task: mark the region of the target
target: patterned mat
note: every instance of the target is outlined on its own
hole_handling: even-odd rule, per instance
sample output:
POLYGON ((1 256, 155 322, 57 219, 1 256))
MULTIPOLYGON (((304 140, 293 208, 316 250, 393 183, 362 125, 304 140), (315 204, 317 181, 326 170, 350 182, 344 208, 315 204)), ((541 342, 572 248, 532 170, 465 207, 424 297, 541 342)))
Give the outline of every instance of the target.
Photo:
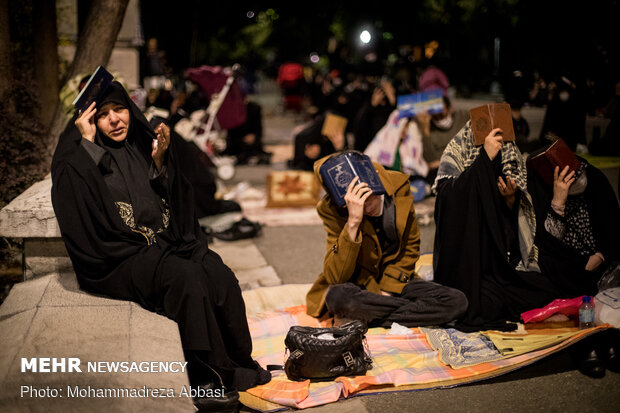
MULTIPOLYGON (((400 391, 446 388, 490 378, 510 372, 530 364, 562 349, 606 326, 582 330, 552 345, 546 344, 538 349, 512 357, 502 355, 495 349, 494 360, 479 359, 474 363, 458 368, 454 368, 443 362, 440 355, 444 346, 451 347, 463 345, 462 337, 455 342, 449 339, 444 344, 440 341, 431 346, 423 329, 413 328, 405 335, 388 335, 388 330, 380 328, 370 329, 367 334, 367 344, 373 360, 373 367, 365 376, 351 377, 339 377, 333 381, 310 383, 310 381, 297 382, 289 381, 283 371, 274 371, 273 379, 265 385, 255 387, 241 394, 242 404, 259 411, 276 411, 290 407, 302 409, 329 403, 356 395, 400 391)), ((268 311, 248 318, 254 346, 253 356, 261 365, 274 364, 284 364, 285 356, 284 339, 289 328, 294 325, 320 326, 319 321, 306 315, 304 304, 284 309, 268 311)), ((322 325, 328 325, 331 320, 325 320, 322 325)))

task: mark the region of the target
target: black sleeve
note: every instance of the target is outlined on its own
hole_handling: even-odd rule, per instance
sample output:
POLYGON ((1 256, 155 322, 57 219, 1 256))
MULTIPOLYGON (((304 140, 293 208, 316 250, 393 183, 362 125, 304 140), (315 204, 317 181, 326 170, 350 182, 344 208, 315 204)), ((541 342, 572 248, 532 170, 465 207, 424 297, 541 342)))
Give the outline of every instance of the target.
POLYGON ((162 166, 161 170, 158 170, 154 162, 151 162, 148 173, 150 181, 152 187, 157 193, 160 196, 167 199, 168 198, 167 194, 168 180, 167 164, 162 166))
POLYGON ((93 142, 86 139, 82 139, 80 144, 86 151, 91 157, 96 165, 98 165, 105 154, 106 150, 93 142))

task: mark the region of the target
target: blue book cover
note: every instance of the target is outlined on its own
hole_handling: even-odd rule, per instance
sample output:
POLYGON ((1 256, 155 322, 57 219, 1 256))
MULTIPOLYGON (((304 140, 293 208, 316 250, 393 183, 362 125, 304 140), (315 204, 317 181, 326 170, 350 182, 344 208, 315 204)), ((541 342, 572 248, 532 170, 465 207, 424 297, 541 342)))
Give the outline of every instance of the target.
POLYGON ((436 89, 414 94, 397 96, 397 108, 399 112, 398 118, 413 117, 422 112, 428 111, 430 115, 440 113, 443 111, 442 89, 436 89))
POLYGON ((385 194, 385 189, 375 168, 370 158, 366 155, 361 155, 353 153, 344 153, 330 159, 325 162, 321 167, 319 171, 325 185, 337 206, 342 207, 347 204, 344 199, 348 186, 355 176, 359 177, 359 181, 367 183, 374 194, 385 194))
POLYGON ((91 76, 88 81, 73 102, 76 109, 80 113, 86 110, 93 101, 98 101, 103 95, 106 90, 113 80, 113 76, 102 66, 99 66, 91 76))

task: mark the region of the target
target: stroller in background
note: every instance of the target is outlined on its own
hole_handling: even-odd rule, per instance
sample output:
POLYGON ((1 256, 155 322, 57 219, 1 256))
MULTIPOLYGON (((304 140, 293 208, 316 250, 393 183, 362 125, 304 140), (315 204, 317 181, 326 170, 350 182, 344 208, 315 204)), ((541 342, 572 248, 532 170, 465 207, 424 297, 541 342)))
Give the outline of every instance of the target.
POLYGON ((225 68, 218 66, 204 66, 188 69, 185 73, 185 77, 198 85, 210 100, 207 109, 195 111, 187 118, 181 119, 175 126, 175 131, 187 141, 194 142, 201 150, 205 152, 216 169, 218 177, 225 181, 232 179, 235 173, 235 157, 220 155, 226 147, 226 130, 239 126, 246 121, 246 108, 242 91, 236 80, 241 73, 239 65, 235 65, 230 68, 225 68))

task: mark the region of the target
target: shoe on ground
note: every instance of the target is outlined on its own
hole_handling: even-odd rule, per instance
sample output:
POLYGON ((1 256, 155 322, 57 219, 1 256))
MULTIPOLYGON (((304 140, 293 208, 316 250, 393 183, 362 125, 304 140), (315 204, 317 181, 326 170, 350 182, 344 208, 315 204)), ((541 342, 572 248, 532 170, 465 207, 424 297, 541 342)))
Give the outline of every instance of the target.
POLYGON ((203 394, 193 398, 193 403, 199 412, 210 412, 235 413, 239 411, 239 394, 237 390, 230 390, 223 387, 218 387, 212 383, 199 385, 196 391, 203 394), (222 395, 222 391, 225 393, 222 395))
POLYGON ((242 209, 240 205, 240 204, 235 201, 231 200, 221 199, 223 200, 217 200, 217 214, 221 214, 231 212, 240 212, 242 209))
POLYGON ((615 373, 620 373, 620 330, 616 328, 612 328, 599 333, 601 337, 597 350, 599 357, 604 360, 606 369, 615 373))
POLYGON ((250 221, 243 217, 240 221, 236 222, 229 228, 225 230, 213 233, 214 237, 226 241, 232 241, 244 239, 252 238, 257 236, 261 230, 261 224, 250 221))
POLYGON ((600 346, 600 333, 584 339, 576 344, 573 351, 573 355, 577 369, 583 374, 589 377, 596 378, 601 378, 605 376, 606 367, 605 364, 605 360, 601 357, 600 346))
POLYGON ((615 346, 612 344, 607 350, 605 356, 605 362, 607 370, 611 371, 615 373, 620 373, 620 347, 615 346))
POLYGON ((586 353, 578 363, 578 370, 583 374, 593 378, 601 378, 605 376, 605 361, 601 358, 596 350, 592 349, 590 352, 586 353))

